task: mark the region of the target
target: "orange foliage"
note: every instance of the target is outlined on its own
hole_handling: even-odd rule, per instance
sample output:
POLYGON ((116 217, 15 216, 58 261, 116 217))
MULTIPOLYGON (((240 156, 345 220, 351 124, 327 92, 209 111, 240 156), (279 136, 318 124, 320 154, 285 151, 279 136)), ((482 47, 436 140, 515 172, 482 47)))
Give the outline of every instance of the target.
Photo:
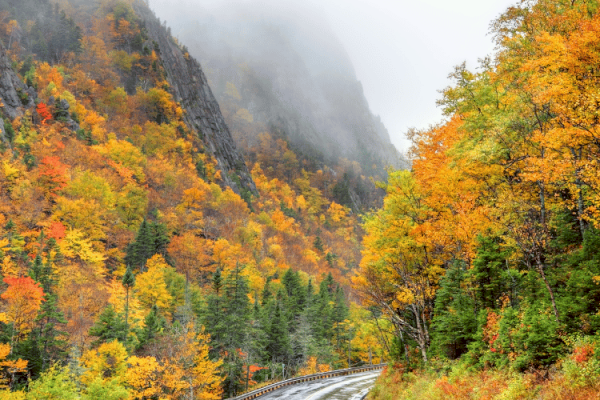
POLYGON ((5 301, 6 307, 6 315, 7 321, 13 323, 18 335, 22 335, 28 332, 32 329, 34 321, 43 300, 44 295, 43 288, 30 277, 6 277, 2 280, 9 286, 0 296, 5 301))
POLYGON ((62 240, 65 236, 66 232, 66 228, 61 222, 55 221, 53 222, 52 222, 46 234, 48 238, 53 238, 57 240, 58 241, 62 240))
POLYGON ((66 175, 68 166, 60 161, 59 157, 55 156, 49 156, 43 158, 40 162, 40 175, 39 182, 45 189, 49 196, 53 197, 57 197, 57 192, 66 187, 68 180, 66 175))

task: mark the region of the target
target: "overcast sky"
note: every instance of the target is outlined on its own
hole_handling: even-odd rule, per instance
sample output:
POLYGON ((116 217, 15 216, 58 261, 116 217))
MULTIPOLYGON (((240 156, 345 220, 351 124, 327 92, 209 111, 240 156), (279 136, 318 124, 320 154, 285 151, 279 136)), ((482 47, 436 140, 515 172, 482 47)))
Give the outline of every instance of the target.
POLYGON ((442 115, 435 103, 440 96, 438 91, 449 85, 448 75, 454 66, 466 61, 469 68, 476 68, 478 59, 493 53, 494 47, 488 25, 509 6, 516 4, 517 0, 368 0, 310 0, 326 14, 334 31, 345 46, 355 68, 357 77, 361 82, 373 113, 380 115, 390 134, 393 143, 401 150, 406 150, 409 145, 403 134, 411 127, 425 128, 442 120, 442 115))
MULTIPOLYGON (((517 0, 290 0, 270 1, 271 7, 281 7, 284 12, 289 1, 300 1, 307 6, 311 5, 322 12, 345 47, 354 65, 357 77, 361 82, 372 112, 381 117, 390 134, 391 140, 400 151, 408 150, 409 143, 404 135, 410 127, 424 128, 442 121, 442 115, 435 101, 441 97, 439 91, 451 83, 447 78, 454 66, 466 61, 468 68, 474 69, 477 65, 477 60, 491 54, 494 47, 489 30, 490 23, 517 0)), ((204 6, 224 3, 232 0, 150 0, 150 4, 156 8, 159 16, 170 13, 177 4, 185 3, 204 6)), ((168 21, 174 28, 178 24, 168 21)), ((245 0, 251 2, 261 0, 245 0)))

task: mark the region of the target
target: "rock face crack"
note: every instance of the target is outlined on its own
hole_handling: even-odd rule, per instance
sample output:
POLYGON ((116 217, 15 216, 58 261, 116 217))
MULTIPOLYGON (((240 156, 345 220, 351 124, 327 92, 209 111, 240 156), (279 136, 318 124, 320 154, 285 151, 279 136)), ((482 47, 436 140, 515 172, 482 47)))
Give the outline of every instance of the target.
POLYGON ((196 140, 204 142, 217 160, 224 183, 238 193, 244 189, 256 194, 256 188, 243 158, 237 149, 228 127, 221 113, 220 108, 209 86, 205 75, 198 61, 186 54, 174 43, 166 29, 148 7, 140 2, 135 2, 135 11, 145 22, 149 37, 158 44, 161 59, 174 97, 186 111, 184 119, 189 128, 196 132, 196 140))

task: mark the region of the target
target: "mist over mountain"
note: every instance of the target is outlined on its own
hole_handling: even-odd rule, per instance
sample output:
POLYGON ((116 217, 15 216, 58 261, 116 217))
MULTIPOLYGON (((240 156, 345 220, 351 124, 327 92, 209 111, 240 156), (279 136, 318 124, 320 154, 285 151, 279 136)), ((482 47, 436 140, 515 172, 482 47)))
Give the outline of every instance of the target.
POLYGON ((234 2, 198 5, 179 0, 167 2, 156 0, 149 4, 172 28, 172 33, 202 64, 236 141, 250 148, 257 143, 259 133, 265 131, 277 138, 284 138, 301 157, 319 163, 332 164, 343 158, 358 162, 366 175, 381 175, 386 166, 401 167, 405 165, 400 155, 390 141, 389 134, 379 118, 371 112, 351 62, 344 48, 323 18, 314 10, 301 5, 287 4, 283 7, 281 2, 234 2), (249 129, 248 122, 252 122, 255 128, 249 129))

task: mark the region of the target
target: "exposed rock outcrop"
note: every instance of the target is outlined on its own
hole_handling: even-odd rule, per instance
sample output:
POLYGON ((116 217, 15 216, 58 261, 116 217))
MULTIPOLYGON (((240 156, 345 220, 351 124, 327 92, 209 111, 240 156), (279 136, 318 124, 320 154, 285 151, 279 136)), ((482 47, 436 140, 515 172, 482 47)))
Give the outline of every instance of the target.
MULTIPOLYGON (((243 131, 236 124, 235 108, 245 108, 257 123, 262 123, 273 136, 286 140, 296 154, 333 167, 342 157, 361 164, 363 174, 383 178, 387 167, 404 168, 408 166, 391 142, 388 132, 379 118, 372 113, 349 56, 325 19, 301 2, 282 7, 272 7, 278 2, 242 1, 217 3, 200 10, 184 0, 171 0, 168 7, 160 7, 161 15, 174 25, 177 20, 177 36, 203 64, 211 82, 213 91, 225 112, 232 131, 243 131), (231 94, 232 84, 239 98, 231 94)), ((259 142, 255 136, 245 136, 241 139, 255 146, 259 142)))
POLYGON ((0 43, 0 109, 5 117, 12 119, 22 116, 25 110, 35 105, 34 100, 37 96, 34 89, 26 86, 12 68, 11 61, 3 46, 0 43))
POLYGON ((206 145, 218 162, 222 177, 226 184, 239 193, 243 190, 248 190, 256 194, 256 188, 242 156, 238 151, 215 98, 199 63, 193 58, 183 52, 171 37, 166 28, 146 5, 140 2, 135 2, 135 12, 144 20, 150 39, 157 43, 162 64, 168 75, 168 80, 175 98, 185 110, 185 120, 188 125, 206 145))

